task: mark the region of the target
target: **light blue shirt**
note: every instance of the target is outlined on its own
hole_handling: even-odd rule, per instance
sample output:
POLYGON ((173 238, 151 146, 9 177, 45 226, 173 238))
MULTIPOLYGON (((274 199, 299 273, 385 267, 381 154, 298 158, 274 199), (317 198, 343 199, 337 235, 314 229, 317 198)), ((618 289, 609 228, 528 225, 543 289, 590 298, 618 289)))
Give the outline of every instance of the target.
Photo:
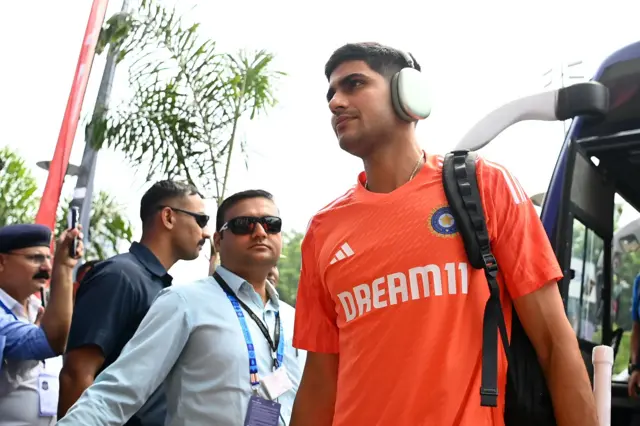
POLYGON ((27 360, 42 360, 56 356, 56 354, 52 349, 42 328, 28 323, 23 322, 4 312, 0 312, 0 371, 5 359, 22 361, 27 360))
MULTIPOLYGON (((167 426, 243 426, 251 393, 248 353, 240 324, 232 305, 224 292, 212 276, 189 284, 174 286, 162 291, 141 323, 136 333, 124 348, 119 358, 99 375, 62 420, 58 421, 58 426, 121 426, 134 414, 161 383, 165 382, 167 401, 167 426)), ((295 396, 300 382, 305 354, 292 347, 294 308, 279 300, 276 290, 267 282, 269 301, 265 304, 249 283, 221 266, 216 270, 240 300, 247 304, 267 325, 273 339, 275 326, 275 312, 280 312, 285 342, 284 364, 294 388, 279 397, 282 416, 288 426, 295 396)), ((257 325, 247 316, 247 322, 255 348, 259 374, 262 378, 271 373, 273 360, 270 347, 257 325)))

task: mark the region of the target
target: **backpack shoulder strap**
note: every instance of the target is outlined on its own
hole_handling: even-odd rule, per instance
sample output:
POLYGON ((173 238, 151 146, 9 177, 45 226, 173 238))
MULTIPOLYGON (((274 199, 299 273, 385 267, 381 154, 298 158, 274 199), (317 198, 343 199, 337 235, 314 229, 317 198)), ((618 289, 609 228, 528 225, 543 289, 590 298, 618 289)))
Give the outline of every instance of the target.
POLYGON ((444 191, 456 223, 456 227, 462 238, 469 261, 474 268, 483 269, 485 263, 482 256, 483 246, 490 251, 488 233, 486 228, 484 212, 479 194, 476 175, 476 162, 477 156, 476 152, 460 151, 454 151, 445 156, 443 166, 443 181, 444 191))
POLYGON ((507 331, 500 300, 500 291, 497 280, 498 270, 497 262, 492 252, 476 172, 477 153, 464 150, 448 153, 445 157, 443 165, 443 187, 458 231, 462 237, 466 253, 472 268, 483 269, 489 286, 490 296, 486 304, 483 319, 482 367, 481 380, 481 406, 497 407, 498 387, 497 383, 498 369, 498 330, 509 362, 511 358, 507 331))

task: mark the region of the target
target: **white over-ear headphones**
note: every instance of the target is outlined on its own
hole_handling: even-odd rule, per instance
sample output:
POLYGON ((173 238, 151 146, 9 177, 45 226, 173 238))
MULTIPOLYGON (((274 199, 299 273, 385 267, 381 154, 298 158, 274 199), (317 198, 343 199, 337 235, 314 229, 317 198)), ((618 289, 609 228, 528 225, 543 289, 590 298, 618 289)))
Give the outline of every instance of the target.
POLYGON ((393 107, 398 116, 406 121, 413 122, 428 118, 431 112, 431 100, 429 86, 428 87, 426 76, 416 69, 413 58, 410 54, 401 51, 405 59, 408 66, 396 73, 391 80, 391 92, 393 107))

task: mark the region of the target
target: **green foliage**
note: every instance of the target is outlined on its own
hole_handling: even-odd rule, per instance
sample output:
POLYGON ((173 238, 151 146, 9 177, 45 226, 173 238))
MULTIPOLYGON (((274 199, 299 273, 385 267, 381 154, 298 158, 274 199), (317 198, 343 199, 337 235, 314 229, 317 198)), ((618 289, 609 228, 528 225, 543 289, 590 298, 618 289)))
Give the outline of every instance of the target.
MULTIPOLYGON (((619 373, 627 369, 629 361, 630 347, 630 343, 631 331, 625 331, 622 336, 619 348, 614 361, 613 372, 614 375, 619 373)), ((601 342, 602 338, 602 333, 600 329, 594 333, 592 337, 592 341, 597 343, 601 342)), ((618 324, 614 324, 613 330, 618 329, 619 325, 618 324)))
MULTIPOLYGON (((131 224, 126 218, 120 205, 116 202, 114 198, 104 191, 101 191, 93 198, 89 229, 89 243, 85 250, 85 259, 94 260, 103 260, 112 256, 120 252, 120 245, 125 242, 131 242, 133 235, 133 230, 131 224)), ((70 200, 61 204, 58 214, 57 227, 57 235, 67 228, 67 219, 70 200)))
MULTIPOLYGON (((2 194, 0 201, 0 226, 18 223, 34 223, 40 199, 36 194, 38 187, 30 169, 26 165, 24 160, 16 153, 8 148, 0 148, 0 160, 5 165, 0 172, 0 190, 2 194)), ((102 260, 118 253, 118 246, 124 242, 130 242, 132 238, 132 227, 122 209, 108 193, 101 191, 94 197, 90 221, 90 233, 91 241, 86 249, 85 259, 96 260, 102 260)), ((58 213, 56 236, 67 227, 67 216, 69 201, 61 203, 58 213)))
MULTIPOLYGON (((635 278, 640 271, 640 252, 624 252, 613 264, 613 277, 612 300, 618 302, 617 311, 615 317, 612 308, 612 330, 619 328, 625 329, 617 354, 614 365, 614 375, 626 370, 629 360, 630 352, 630 340, 632 324, 631 312, 633 285, 635 278)), ((596 267, 597 271, 601 272, 602 268, 603 240, 578 221, 574 221, 573 228, 572 255, 577 258, 582 259, 585 252, 585 241, 587 242, 586 253, 587 262, 592 262, 596 267)), ((620 229, 620 218, 624 209, 633 208, 626 204, 616 204, 614 212, 614 230, 620 229)), ((602 342, 601 311, 599 316, 591 319, 597 324, 597 330, 590 339, 594 342, 602 342)))
POLYGON ((280 259, 278 265, 280 276, 279 283, 277 289, 281 299, 290 305, 295 306, 298 284, 301 268, 301 244, 304 234, 294 231, 283 234, 283 253, 285 257, 280 259))
MULTIPOLYGON (((243 52, 233 55, 219 52, 214 41, 201 37, 198 23, 185 23, 175 10, 169 10, 155 2, 144 0, 133 15, 118 14, 109 19, 101 34, 99 46, 101 52, 108 46, 119 51, 118 61, 126 60, 129 65, 129 84, 132 95, 122 105, 109 111, 106 116, 94 119, 91 139, 97 148, 105 145, 120 150, 133 164, 148 161, 147 180, 157 176, 173 179, 184 179, 201 188, 215 187, 213 195, 220 203, 224 197, 228 182, 230 164, 234 148, 238 141, 238 126, 242 117, 252 119, 276 103, 271 84, 284 73, 271 70, 273 55, 265 51, 243 52)), ((244 141, 240 141, 240 148, 247 162, 244 141)))
POLYGON ((3 165, 2 170, 0 170, 0 226, 4 226, 10 224, 33 222, 38 206, 38 200, 35 194, 38 188, 37 183, 31 171, 22 158, 18 154, 7 147, 4 147, 0 149, 0 160, 3 165))
POLYGON ((626 330, 623 334, 618 351, 617 355, 614 362, 613 374, 617 374, 627 369, 629 364, 630 344, 631 332, 626 330))

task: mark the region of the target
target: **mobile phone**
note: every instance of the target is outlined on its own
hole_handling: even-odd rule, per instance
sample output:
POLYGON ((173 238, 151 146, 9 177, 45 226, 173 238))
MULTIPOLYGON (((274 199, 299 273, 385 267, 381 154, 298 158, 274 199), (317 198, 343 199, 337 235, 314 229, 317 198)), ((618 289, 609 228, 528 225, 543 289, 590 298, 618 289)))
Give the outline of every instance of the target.
MULTIPOLYGON (((68 224, 69 229, 73 229, 77 228, 79 220, 79 207, 72 207, 69 209, 68 224)), ((75 258, 77 255, 78 238, 74 238, 71 245, 69 249, 69 256, 75 258)))
POLYGON ((44 287, 41 287, 40 289, 41 303, 43 308, 47 307, 46 306, 45 294, 44 287))

